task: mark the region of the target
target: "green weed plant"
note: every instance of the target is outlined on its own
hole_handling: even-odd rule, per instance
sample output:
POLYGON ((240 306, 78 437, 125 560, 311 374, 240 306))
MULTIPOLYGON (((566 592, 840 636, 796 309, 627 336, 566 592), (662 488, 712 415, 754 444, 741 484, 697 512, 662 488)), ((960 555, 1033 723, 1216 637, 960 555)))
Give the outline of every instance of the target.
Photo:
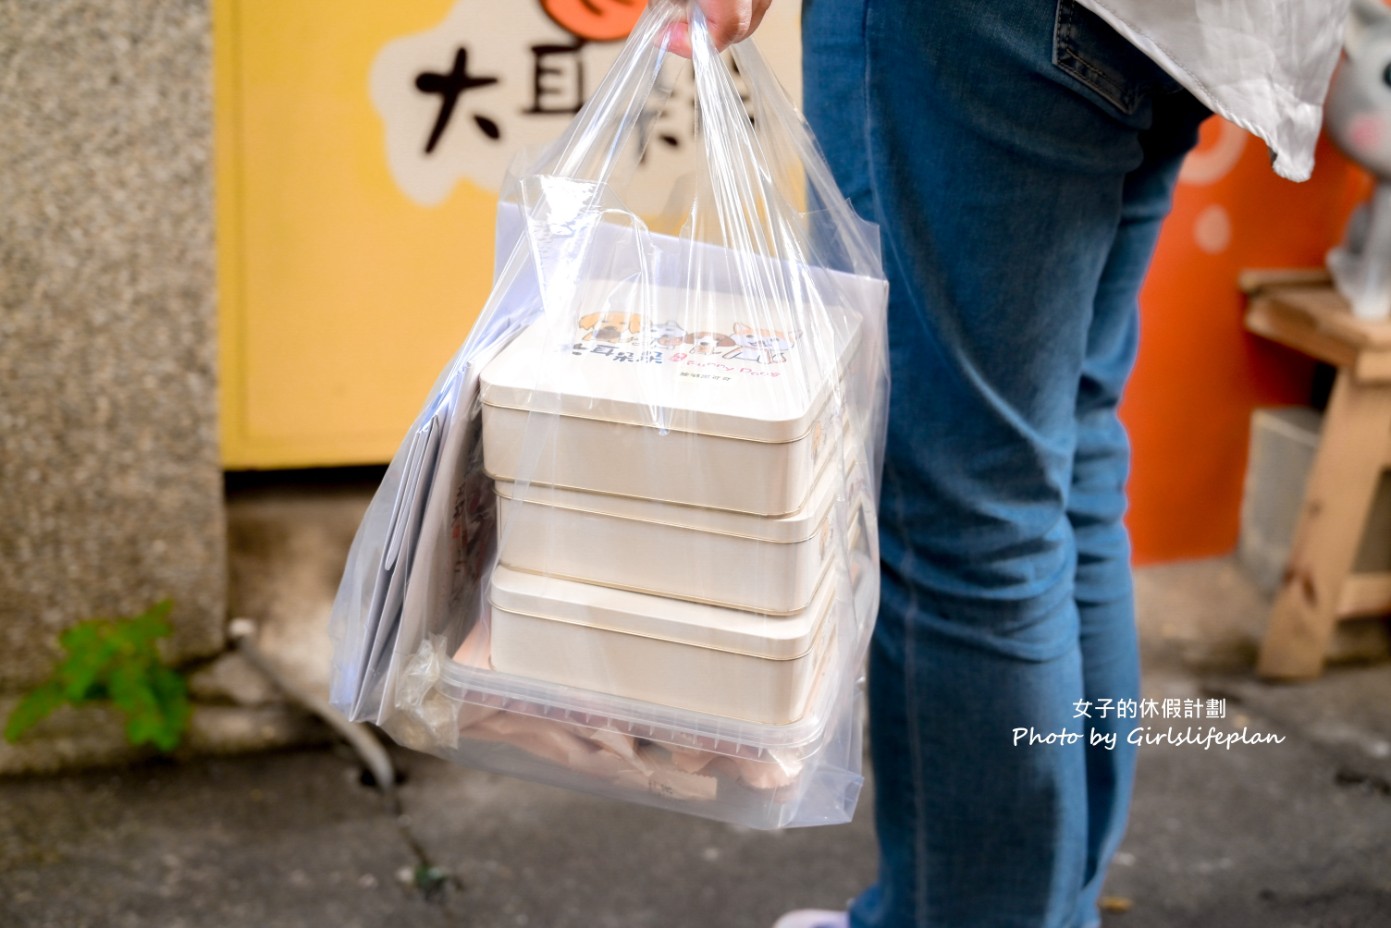
POLYGON ((110 704, 124 716, 127 740, 134 746, 149 744, 164 752, 172 751, 182 739, 191 712, 184 678, 161 661, 156 642, 172 633, 167 619, 173 603, 165 599, 136 616, 111 619, 97 618, 81 622, 62 632, 58 640, 65 653, 48 679, 24 696, 11 713, 4 728, 4 738, 11 743, 62 705, 110 704))

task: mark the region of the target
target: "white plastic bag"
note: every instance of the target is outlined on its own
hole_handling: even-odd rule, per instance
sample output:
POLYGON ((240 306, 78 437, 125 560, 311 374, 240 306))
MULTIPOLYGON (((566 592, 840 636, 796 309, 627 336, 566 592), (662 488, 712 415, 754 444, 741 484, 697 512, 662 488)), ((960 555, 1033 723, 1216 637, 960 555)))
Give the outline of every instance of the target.
POLYGON ((334 701, 354 718, 374 721, 405 745, 488 770, 762 828, 848 821, 862 783, 858 676, 878 602, 876 507, 887 401, 884 282, 876 230, 858 219, 837 190, 807 128, 749 41, 718 56, 699 13, 692 9, 690 62, 666 52, 667 28, 686 16, 683 3, 659 2, 644 13, 612 71, 560 140, 508 183, 498 216, 499 268, 493 292, 473 333, 441 377, 363 519, 334 608, 334 701), (683 80, 692 81, 702 156, 693 175, 655 180, 643 175, 643 155, 659 113, 683 80))

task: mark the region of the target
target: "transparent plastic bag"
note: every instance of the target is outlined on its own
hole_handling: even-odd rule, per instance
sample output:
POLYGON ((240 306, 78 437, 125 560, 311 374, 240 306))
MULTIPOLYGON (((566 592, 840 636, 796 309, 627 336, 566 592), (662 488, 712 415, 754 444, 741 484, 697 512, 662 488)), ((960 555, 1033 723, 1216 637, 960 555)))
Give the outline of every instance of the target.
POLYGON ((858 218, 837 190, 805 124, 749 41, 717 55, 697 9, 690 12, 691 61, 666 52, 668 27, 687 16, 684 3, 656 2, 643 14, 611 72, 562 137, 509 181, 499 206, 496 284, 477 326, 443 374, 390 467, 356 537, 334 609, 334 701, 354 718, 374 721, 403 744, 479 768, 760 828, 848 821, 862 783, 859 675, 879 599, 876 513, 888 390, 884 280, 876 230, 858 218), (686 177, 646 176, 644 153, 674 92, 696 100, 698 167, 686 177))

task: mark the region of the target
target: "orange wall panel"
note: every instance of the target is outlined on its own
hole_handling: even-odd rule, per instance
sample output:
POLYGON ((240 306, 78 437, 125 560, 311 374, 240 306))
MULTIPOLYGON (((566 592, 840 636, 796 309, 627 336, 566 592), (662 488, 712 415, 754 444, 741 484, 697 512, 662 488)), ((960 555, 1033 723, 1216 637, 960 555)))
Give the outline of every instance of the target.
POLYGON ((1313 364, 1308 359, 1246 333, 1242 323, 1245 301, 1236 284, 1243 268, 1322 267, 1324 252, 1340 239, 1347 215, 1368 190, 1367 177, 1325 142, 1320 145, 1314 178, 1300 185, 1281 179, 1271 171, 1265 145, 1227 123, 1214 118, 1204 125, 1199 146, 1189 157, 1141 299, 1141 345, 1136 371, 1121 411, 1131 435, 1134 452, 1129 522, 1138 563, 1217 555, 1232 550, 1236 544, 1251 411, 1258 406, 1307 403, 1313 364))

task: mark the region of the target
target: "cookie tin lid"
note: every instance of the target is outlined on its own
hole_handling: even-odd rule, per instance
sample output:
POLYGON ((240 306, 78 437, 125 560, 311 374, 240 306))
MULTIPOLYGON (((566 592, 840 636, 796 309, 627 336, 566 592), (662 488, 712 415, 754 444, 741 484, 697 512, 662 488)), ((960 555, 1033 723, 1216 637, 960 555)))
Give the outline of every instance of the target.
POLYGON ((545 619, 772 660, 791 660, 809 653, 834 599, 834 582, 823 582, 807 608, 799 613, 777 617, 604 587, 510 569, 499 565, 493 570, 490 597, 494 609, 545 619))
POLYGON ((594 281, 582 288, 574 312, 543 316, 522 333, 481 372, 481 397, 487 405, 764 442, 791 442, 808 434, 858 348, 861 316, 840 307, 822 304, 804 292, 800 304, 727 293, 690 292, 674 288, 644 287, 629 281, 594 281))

